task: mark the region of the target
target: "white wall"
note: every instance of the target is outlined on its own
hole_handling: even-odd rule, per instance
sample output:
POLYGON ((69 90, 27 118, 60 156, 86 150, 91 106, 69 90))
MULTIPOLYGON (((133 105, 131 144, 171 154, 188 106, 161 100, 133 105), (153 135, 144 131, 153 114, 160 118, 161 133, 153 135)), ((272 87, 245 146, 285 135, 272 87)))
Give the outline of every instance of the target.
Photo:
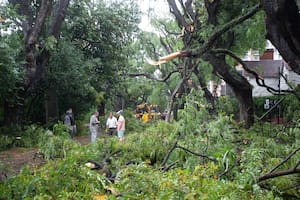
POLYGON ((292 82, 294 84, 299 85, 300 83, 300 75, 299 75, 292 71, 288 71, 286 74, 288 81, 292 82))
MULTIPOLYGON (((258 86, 255 79, 253 78, 252 77, 249 81, 250 83, 253 87, 252 95, 255 96, 268 96, 273 95, 268 91, 266 89, 266 88, 258 86)), ((278 89, 278 86, 279 82, 277 78, 269 78, 265 79, 265 84, 275 89, 278 89)), ((288 86, 283 79, 284 78, 281 78, 280 83, 280 88, 281 90, 286 89, 288 89, 288 86)))

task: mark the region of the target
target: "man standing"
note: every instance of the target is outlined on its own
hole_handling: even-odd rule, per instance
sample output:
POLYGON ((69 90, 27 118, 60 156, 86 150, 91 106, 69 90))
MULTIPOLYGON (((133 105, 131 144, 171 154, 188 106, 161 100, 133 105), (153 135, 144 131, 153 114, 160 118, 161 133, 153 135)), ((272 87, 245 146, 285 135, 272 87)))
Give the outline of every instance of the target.
POLYGON ((66 112, 66 114, 64 120, 64 124, 68 126, 70 130, 70 133, 72 139, 75 136, 76 132, 76 126, 72 111, 72 108, 69 108, 66 112))
POLYGON ((117 112, 118 119, 117 126, 118 137, 120 142, 124 141, 125 124, 125 118, 123 116, 123 111, 121 110, 117 112))
POLYGON ((117 124, 117 119, 114 117, 112 111, 111 113, 110 111, 109 116, 106 123, 106 129, 108 130, 108 134, 111 136, 116 132, 117 124))
POLYGON ((98 133, 98 127, 100 123, 98 120, 99 112, 97 111, 96 110, 92 116, 91 115, 89 127, 90 128, 91 136, 91 143, 94 143, 96 140, 98 133))

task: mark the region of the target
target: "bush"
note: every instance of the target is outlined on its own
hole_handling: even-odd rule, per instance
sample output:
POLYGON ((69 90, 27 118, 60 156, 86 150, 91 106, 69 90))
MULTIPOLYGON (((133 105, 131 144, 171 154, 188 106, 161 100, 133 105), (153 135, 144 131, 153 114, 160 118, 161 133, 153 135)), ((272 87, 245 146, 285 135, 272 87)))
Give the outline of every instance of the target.
POLYGON ((27 127, 26 127, 22 134, 20 139, 16 140, 15 146, 20 147, 27 147, 25 148, 33 147, 37 147, 37 145, 39 141, 39 139, 44 132, 45 130, 37 125, 31 125, 27 127))
MULTIPOLYGON (((263 181, 267 185, 272 185, 269 191, 263 190, 257 183, 257 178, 270 170, 295 148, 299 146, 299 128, 275 126, 268 124, 256 124, 252 129, 246 130, 234 121, 231 116, 220 115, 207 117, 201 113, 194 113, 199 104, 195 103, 185 104, 189 112, 183 109, 180 121, 171 124, 161 121, 137 128, 138 132, 130 132, 121 144, 116 137, 107 137, 98 139, 96 143, 82 146, 70 140, 64 124, 57 124, 52 131, 45 131, 40 139, 41 149, 47 159, 52 159, 43 167, 30 171, 27 167, 17 176, 0 184, 0 199, 9 199, 13 198, 20 199, 62 199, 66 198, 85 199, 90 199, 96 196, 105 197, 109 199, 205 199, 281 199, 282 194, 294 195, 295 199, 300 196, 299 192, 295 188, 283 190, 289 186, 297 184, 298 177, 289 176, 263 181), (101 167, 97 170, 91 170, 84 166, 89 160, 98 162, 101 167), (173 149, 166 164, 161 166, 164 159, 175 144, 188 149, 192 152, 187 152, 180 148, 173 149), (186 123, 185 119, 195 120, 190 123, 186 123), (180 133, 180 140, 176 141, 180 133)), ((300 155, 295 155, 277 170, 287 169, 295 166, 300 158, 300 155)))
POLYGON ((78 120, 76 122, 77 133, 75 134, 78 136, 82 135, 86 135, 89 134, 89 130, 87 126, 89 123, 87 122, 82 121, 78 120))
POLYGON ((0 135, 0 151, 6 150, 6 149, 10 148, 13 144, 15 140, 15 137, 13 136, 4 135, 0 135))
POLYGON ((39 138, 39 142, 38 142, 40 150, 46 160, 48 160, 58 158, 63 158, 66 156, 66 152, 73 148, 72 147, 72 146, 77 144, 72 140, 71 141, 70 136, 69 129, 65 125, 60 122, 53 126, 53 133, 49 130, 45 131, 41 137, 39 138))
POLYGON ((5 150, 14 146, 15 147, 35 147, 37 146, 40 135, 44 132, 44 129, 38 126, 33 124, 34 125, 26 126, 23 129, 23 130, 19 127, 18 126, 14 127, 3 127, 1 128, 0 143, 0 150, 5 150))
POLYGON ((238 102, 236 98, 227 96, 220 96, 222 97, 218 97, 216 107, 217 111, 220 112, 226 113, 228 115, 232 115, 236 117, 238 116, 239 112, 238 102))

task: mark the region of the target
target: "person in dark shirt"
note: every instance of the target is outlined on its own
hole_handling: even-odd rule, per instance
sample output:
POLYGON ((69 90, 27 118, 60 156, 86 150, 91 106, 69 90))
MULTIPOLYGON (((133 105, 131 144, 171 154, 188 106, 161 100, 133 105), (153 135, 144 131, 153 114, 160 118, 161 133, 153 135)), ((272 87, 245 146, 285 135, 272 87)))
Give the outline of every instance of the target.
POLYGON ((75 120, 73 115, 72 108, 69 108, 66 112, 66 114, 64 120, 64 124, 68 126, 70 130, 70 135, 72 139, 75 136, 76 132, 76 127, 75 120))

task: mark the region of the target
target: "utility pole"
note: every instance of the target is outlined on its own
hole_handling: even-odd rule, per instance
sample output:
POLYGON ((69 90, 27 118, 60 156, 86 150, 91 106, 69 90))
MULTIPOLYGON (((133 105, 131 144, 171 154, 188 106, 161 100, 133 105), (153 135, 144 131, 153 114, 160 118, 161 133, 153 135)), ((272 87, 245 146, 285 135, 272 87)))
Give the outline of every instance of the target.
MULTIPOLYGON (((281 96, 281 79, 280 81, 282 73, 282 68, 283 70, 282 66, 279 66, 279 73, 278 71, 279 75, 278 88, 279 92, 279 96, 281 96)), ((279 103, 278 105, 278 109, 277 124, 281 123, 280 122, 281 110, 281 107, 279 103)))

